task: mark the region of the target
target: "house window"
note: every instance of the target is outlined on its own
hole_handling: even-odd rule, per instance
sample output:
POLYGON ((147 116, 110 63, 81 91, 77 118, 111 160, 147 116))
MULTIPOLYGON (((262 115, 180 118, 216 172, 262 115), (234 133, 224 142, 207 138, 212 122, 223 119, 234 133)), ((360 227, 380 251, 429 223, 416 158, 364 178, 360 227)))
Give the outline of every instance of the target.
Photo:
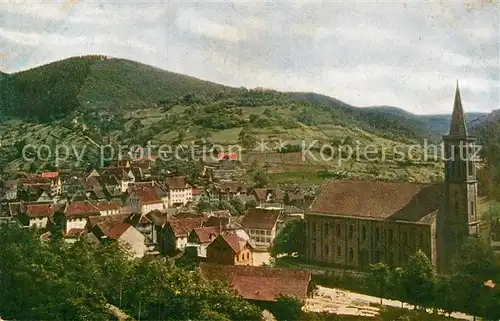
POLYGON ((353 225, 349 225, 349 239, 352 239, 354 235, 354 232, 353 225))
POLYGON ((339 246, 337 246, 337 257, 341 257, 341 247, 339 246))
POLYGON ((325 223, 324 226, 324 236, 327 237, 328 235, 328 231, 329 233, 328 228, 328 223, 325 223))
POLYGON ((339 237, 340 239, 341 235, 341 229, 340 224, 337 224, 336 227, 336 231, 337 237, 339 237))
POLYGON ((266 235, 269 236, 271 235, 271 231, 266 231, 266 235))
POLYGON ((247 253, 247 261, 250 257, 250 253, 247 253))
POLYGON ((328 244, 325 244, 324 247, 324 253, 325 257, 328 257, 329 253, 329 251, 328 244))
POLYGON ((470 201, 470 214, 471 220, 474 220, 475 218, 475 213, 474 202, 472 201, 470 201))
POLYGON ((421 231, 419 234, 419 245, 422 250, 424 246, 424 233, 421 231))
POLYGON ((364 226, 362 226, 361 232, 362 241, 365 241, 366 237, 366 227, 364 226))
POLYGON ((375 233, 375 242, 377 242, 377 244, 380 240, 380 229, 378 228, 376 228, 375 233))
POLYGON ((349 260, 351 263, 354 259, 354 253, 352 248, 349 248, 349 260))

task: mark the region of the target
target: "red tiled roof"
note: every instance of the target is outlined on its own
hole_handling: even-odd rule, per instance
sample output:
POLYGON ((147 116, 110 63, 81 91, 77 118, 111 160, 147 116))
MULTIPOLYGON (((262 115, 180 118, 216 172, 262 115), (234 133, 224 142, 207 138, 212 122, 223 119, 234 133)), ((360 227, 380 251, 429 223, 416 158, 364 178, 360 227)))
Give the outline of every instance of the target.
POLYGON ((436 185, 424 185, 400 182, 374 181, 347 181, 331 180, 324 184, 315 200, 308 211, 310 213, 326 214, 339 216, 362 217, 381 219, 389 219, 417 221, 423 217, 439 209, 443 195, 443 186, 438 184, 436 185))
POLYGON ((96 224, 109 222, 113 223, 114 222, 122 222, 131 214, 129 213, 122 213, 120 214, 109 215, 101 216, 94 216, 88 217, 87 222, 90 228, 94 227, 96 224))
POLYGON ((76 217, 87 217, 97 215, 101 214, 100 213, 98 208, 87 201, 78 201, 67 204, 65 211, 65 215, 67 218, 76 217))
POLYGON ((179 176, 175 177, 171 177, 167 178, 166 182, 167 186, 171 189, 184 189, 189 188, 185 178, 184 176, 179 176))
POLYGON ((26 211, 27 215, 31 218, 36 218, 49 217, 53 215, 55 211, 54 206, 53 204, 29 204, 27 205, 26 206, 26 211))
POLYGON ((201 244, 202 243, 208 243, 212 241, 216 237, 220 234, 220 228, 217 226, 210 226, 212 227, 208 227, 194 228, 193 231, 197 236, 201 244))
POLYGON ((223 234, 219 235, 219 238, 223 239, 231 248, 234 252, 236 254, 240 253, 243 249, 247 243, 248 242, 244 240, 237 235, 235 234, 223 234))
POLYGON ((259 201, 266 201, 267 199, 267 189, 263 188, 257 188, 253 190, 256 196, 259 201))
POLYGON ((70 237, 68 238, 75 237, 82 235, 85 231, 85 229, 73 228, 74 229, 70 229, 65 235, 65 237, 70 237))
POLYGON ((133 191, 139 198, 142 204, 155 204, 162 203, 162 201, 159 197, 157 193, 155 188, 152 186, 142 186, 134 189, 133 191))
POLYGON ((121 208, 122 207, 118 204, 114 202, 110 202, 108 203, 99 203, 95 204, 95 207, 98 208, 99 211, 105 211, 116 210, 120 210, 121 208))
POLYGON ((239 154, 234 152, 232 153, 219 153, 217 156, 218 160, 222 160, 228 158, 226 159, 235 160, 239 160, 239 154))
POLYGON ((193 188, 192 191, 192 195, 200 195, 201 193, 201 189, 197 188, 193 188))
POLYGON ((241 223, 245 228, 253 229, 257 229, 270 230, 275 226, 279 218, 281 212, 279 210, 261 209, 258 208, 248 209, 248 210, 243 219, 241 223))
POLYGON ((219 280, 227 283, 231 286, 245 299, 261 301, 275 301, 279 295, 293 296, 301 300, 305 300, 311 283, 311 273, 306 271, 278 268, 229 265, 220 265, 201 262, 199 266, 200 270, 202 276, 210 280, 219 280))
POLYGON ((117 239, 121 237, 131 226, 132 225, 125 223, 121 222, 117 222, 113 224, 111 228, 106 234, 107 237, 113 239, 117 239))
POLYGON ((194 228, 198 228, 202 227, 203 222, 205 218, 189 218, 185 219, 174 219, 170 220, 167 224, 169 224, 171 227, 176 237, 184 237, 188 235, 194 228))
POLYGON ((59 172, 43 172, 41 175, 42 178, 55 178, 59 176, 59 172))

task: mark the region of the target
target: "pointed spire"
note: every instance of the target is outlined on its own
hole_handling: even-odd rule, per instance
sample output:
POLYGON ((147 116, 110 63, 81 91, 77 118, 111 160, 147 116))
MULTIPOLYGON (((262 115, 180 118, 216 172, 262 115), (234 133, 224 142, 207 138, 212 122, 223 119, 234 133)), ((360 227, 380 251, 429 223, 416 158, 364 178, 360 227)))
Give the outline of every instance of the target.
POLYGON ((467 136, 466 120, 462 105, 460 93, 459 88, 458 81, 457 79, 457 84, 456 89, 454 105, 451 122, 450 130, 449 135, 452 136, 467 136))

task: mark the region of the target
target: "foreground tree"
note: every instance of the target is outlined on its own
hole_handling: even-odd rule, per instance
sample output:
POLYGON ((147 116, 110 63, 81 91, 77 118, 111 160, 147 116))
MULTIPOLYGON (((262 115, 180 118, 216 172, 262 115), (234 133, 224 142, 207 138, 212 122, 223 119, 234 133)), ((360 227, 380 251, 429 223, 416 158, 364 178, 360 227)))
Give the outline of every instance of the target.
POLYGON ((303 254, 304 250, 304 242, 305 224, 303 220, 289 220, 278 233, 277 237, 275 238, 274 243, 271 249, 271 256, 275 257, 280 254, 285 254, 289 256, 293 255, 295 252, 299 255, 303 254))
POLYGON ((368 280, 367 281, 370 287, 374 289, 377 295, 380 299, 380 304, 383 305, 383 298, 387 298, 391 276, 390 270, 388 266, 384 263, 377 263, 370 265, 368 276, 368 280))
POLYGON ((272 308, 271 307, 272 312, 275 317, 277 321, 285 321, 300 320, 302 313, 302 308, 304 304, 302 301, 294 297, 284 296, 279 296, 276 302, 272 308))
POLYGON ((222 283, 208 281, 195 272, 186 271, 172 266, 169 262, 161 258, 146 258, 138 260, 131 260, 126 251, 114 242, 100 246, 81 240, 71 245, 58 238, 53 238, 47 241, 40 241, 38 233, 14 227, 1 225, 0 233, 0 284, 9 291, 0 291, 0 307, 2 316, 8 319, 25 320, 112 320, 116 318, 108 312, 107 304, 111 304, 120 308, 133 318, 147 320, 261 320, 261 311, 238 296, 236 292, 222 283))
POLYGON ((421 251, 419 251, 410 257, 408 264, 404 267, 402 275, 401 284, 404 295, 408 303, 414 304, 416 308, 420 307, 425 308, 430 307, 433 301, 434 287, 434 277, 432 264, 426 255, 421 251))

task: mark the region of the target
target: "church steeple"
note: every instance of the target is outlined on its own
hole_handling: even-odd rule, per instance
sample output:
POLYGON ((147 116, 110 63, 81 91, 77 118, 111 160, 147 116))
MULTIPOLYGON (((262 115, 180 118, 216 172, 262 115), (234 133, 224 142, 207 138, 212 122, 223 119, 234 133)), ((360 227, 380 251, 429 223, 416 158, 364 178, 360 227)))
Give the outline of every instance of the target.
POLYGON ((462 105, 458 81, 457 82, 455 96, 454 106, 452 116, 450 129, 449 136, 465 137, 467 136, 466 117, 462 105))
POLYGON ((476 145, 474 137, 468 135, 466 127, 466 119, 461 100, 459 88, 457 83, 456 92, 449 135, 443 136, 444 146, 445 179, 444 186, 444 198, 443 207, 439 214, 436 228, 438 237, 437 246, 438 270, 445 271, 459 251, 466 237, 479 234, 479 219, 476 214, 477 194, 477 186, 475 160, 476 145))

